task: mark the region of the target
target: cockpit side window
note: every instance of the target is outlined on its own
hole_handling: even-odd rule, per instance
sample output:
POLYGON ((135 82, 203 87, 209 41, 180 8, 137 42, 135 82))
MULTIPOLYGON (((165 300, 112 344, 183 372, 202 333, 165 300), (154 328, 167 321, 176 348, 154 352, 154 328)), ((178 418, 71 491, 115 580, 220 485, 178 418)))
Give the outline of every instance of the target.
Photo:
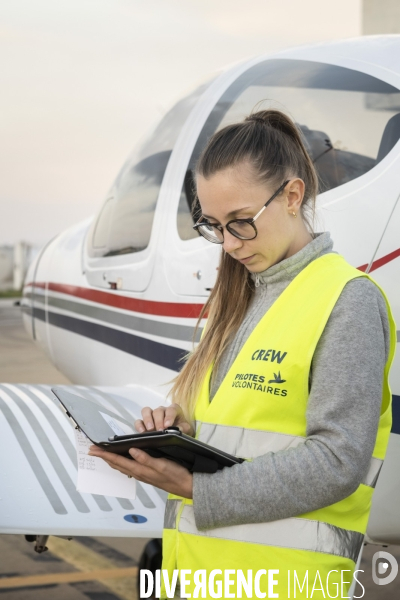
POLYGON ((111 256, 139 252, 147 248, 149 242, 158 194, 171 152, 170 150, 153 153, 141 160, 136 160, 129 164, 117 180, 115 187, 115 198, 107 240, 107 248, 102 256, 111 256))
POLYGON ((212 134, 226 125, 243 120, 253 109, 274 108, 288 113, 297 124, 303 135, 306 147, 318 171, 320 193, 337 187, 367 173, 387 155, 400 138, 400 90, 375 77, 348 68, 302 60, 275 59, 265 61, 251 68, 239 77, 226 91, 215 106, 204 126, 191 157, 181 195, 178 212, 177 224, 180 237, 185 240, 197 237, 197 233, 192 228, 196 216, 190 213, 195 197, 194 188, 188 193, 187 178, 191 178, 199 155, 212 134))
POLYGON ((206 82, 197 87, 194 91, 179 101, 164 117, 149 136, 133 151, 120 172, 93 226, 88 239, 88 252, 91 257, 108 257, 139 252, 146 249, 149 243, 158 196, 168 162, 174 145, 189 114, 200 96, 211 82, 210 77, 206 82))

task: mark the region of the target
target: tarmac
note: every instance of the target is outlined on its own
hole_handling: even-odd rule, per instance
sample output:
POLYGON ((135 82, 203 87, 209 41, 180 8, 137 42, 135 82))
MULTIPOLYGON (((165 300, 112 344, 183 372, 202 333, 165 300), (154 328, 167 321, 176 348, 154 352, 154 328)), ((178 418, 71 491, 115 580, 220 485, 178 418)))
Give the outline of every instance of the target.
MULTIPOLYGON (((42 554, 35 553, 32 545, 22 535, 0 535, 0 600, 55 600, 136 600, 136 578, 138 562, 143 549, 148 540, 142 539, 77 537, 70 541, 54 537, 48 538, 48 551, 42 554)), ((34 345, 23 328, 20 308, 14 305, 15 299, 0 299, 0 383, 32 383, 67 384, 71 382, 51 364, 41 350, 34 345)), ((367 600, 394 600, 400 597, 400 573, 391 584, 379 586, 372 581, 372 556, 379 550, 390 552, 400 564, 400 546, 385 547, 367 544, 364 549, 358 577, 365 590, 357 584, 354 597, 363 597, 367 600)), ((333 598, 336 591, 330 590, 333 598)))

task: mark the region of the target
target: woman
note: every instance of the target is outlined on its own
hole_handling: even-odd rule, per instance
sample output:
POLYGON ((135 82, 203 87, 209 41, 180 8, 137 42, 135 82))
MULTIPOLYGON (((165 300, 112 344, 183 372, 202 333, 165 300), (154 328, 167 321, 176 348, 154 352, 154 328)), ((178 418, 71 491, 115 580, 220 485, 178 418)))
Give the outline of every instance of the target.
MULTIPOLYGON (((218 279, 201 315, 208 314, 205 332, 174 383, 170 408, 144 409, 136 427, 139 432, 172 426, 248 461, 213 474, 191 473, 169 460, 152 458, 140 450, 130 449, 134 462, 93 448, 93 453, 124 473, 168 491, 163 547, 164 569, 221 570, 235 582, 237 569, 251 578, 260 573, 246 597, 259 597, 258 588, 269 597, 329 597, 339 588, 345 598, 366 528, 374 485, 385 454, 391 423, 391 399, 387 375, 394 352, 394 325, 385 297, 374 283, 333 251, 329 233, 313 234, 311 224, 318 184, 316 173, 295 124, 280 111, 266 110, 248 116, 243 123, 227 126, 212 137, 199 160, 196 171, 196 184, 202 215, 195 227, 209 241, 223 245, 218 279), (275 584, 263 570, 275 570, 275 584)), ((236 582, 221 597, 236 597, 236 582)), ((193 596, 194 584, 186 588, 193 596)))

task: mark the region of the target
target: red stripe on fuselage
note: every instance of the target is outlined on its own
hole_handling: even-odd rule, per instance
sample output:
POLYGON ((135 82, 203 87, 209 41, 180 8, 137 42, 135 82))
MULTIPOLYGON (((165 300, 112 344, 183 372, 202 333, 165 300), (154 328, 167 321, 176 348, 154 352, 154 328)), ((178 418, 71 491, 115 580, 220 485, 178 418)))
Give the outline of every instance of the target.
MULTIPOLYGON (((380 258, 375 261, 373 261, 372 265, 369 271, 369 273, 383 266, 393 260, 399 257, 400 257, 400 249, 398 249, 394 251, 385 256, 380 258)), ((365 264, 365 265, 358 267, 358 270, 365 272, 369 264, 365 264)))
MULTIPOLYGON (((135 312, 160 316, 188 318, 198 318, 203 305, 198 304, 163 302, 139 299, 77 286, 48 282, 47 288, 52 291, 69 295, 101 304, 135 312)), ((26 286, 41 288, 46 288, 46 282, 40 282, 34 283, 29 281, 26 286)))
MULTIPOLYGON (((186 318, 198 318, 203 305, 199 304, 161 302, 134 298, 97 290, 75 286, 50 282, 48 285, 49 290, 70 295, 101 304, 135 312, 160 316, 164 316, 186 318)), ((381 267, 400 256, 400 248, 373 262, 369 273, 381 267)), ((36 283, 28 282, 25 287, 31 286, 32 287, 45 288, 47 283, 41 282, 36 283)), ((365 272, 369 264, 358 267, 358 270, 365 272)))

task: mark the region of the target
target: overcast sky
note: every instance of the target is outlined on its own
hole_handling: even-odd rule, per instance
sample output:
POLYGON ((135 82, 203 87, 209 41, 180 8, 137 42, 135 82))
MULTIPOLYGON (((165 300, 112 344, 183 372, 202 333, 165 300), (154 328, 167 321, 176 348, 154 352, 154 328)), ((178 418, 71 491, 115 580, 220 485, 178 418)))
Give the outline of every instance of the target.
POLYGON ((68 226, 97 212, 111 183, 134 144, 177 97, 209 72, 227 64, 250 56, 310 42, 357 36, 361 34, 361 0, 168 0, 0 0, 1 139, 0 154, 0 246, 21 240, 40 245, 68 226))

